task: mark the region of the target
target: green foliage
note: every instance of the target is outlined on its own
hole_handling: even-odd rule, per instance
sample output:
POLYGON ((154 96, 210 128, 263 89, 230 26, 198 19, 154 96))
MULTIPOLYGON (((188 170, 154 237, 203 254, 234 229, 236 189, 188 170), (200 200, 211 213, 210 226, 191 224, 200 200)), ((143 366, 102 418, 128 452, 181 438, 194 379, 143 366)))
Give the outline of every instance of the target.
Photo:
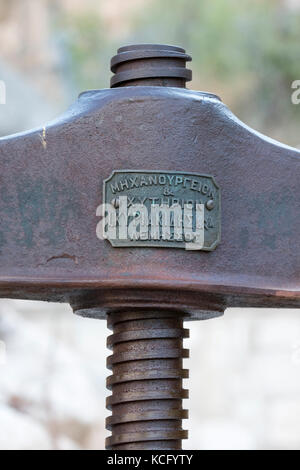
POLYGON ((63 32, 63 48, 65 52, 67 68, 66 73, 76 89, 81 91, 87 89, 107 87, 108 82, 106 77, 109 69, 109 51, 110 45, 107 36, 107 32, 103 23, 99 15, 92 11, 88 11, 83 14, 77 14, 65 16, 60 16, 56 26, 56 31, 63 32))
POLYGON ((143 8, 131 18, 130 32, 126 38, 116 39, 116 44, 112 44, 104 24, 92 13, 79 17, 68 18, 63 27, 66 32, 66 44, 72 66, 73 79, 82 89, 86 88, 108 86, 109 55, 113 54, 117 45, 125 43, 144 42, 171 43, 183 46, 193 57, 192 67, 194 79, 192 89, 203 89, 220 94, 223 100, 247 123, 275 137, 293 144, 300 144, 297 135, 300 107, 291 104, 291 83, 300 77, 300 9, 291 10, 280 0, 147 0, 143 8))
POLYGON ((275 137, 287 140, 291 139, 291 143, 298 144, 300 139, 295 134, 299 124, 299 107, 291 105, 291 83, 300 77, 300 10, 292 10, 287 8, 282 1, 270 0, 246 0, 242 1, 232 0, 191 0, 187 2, 182 0, 154 0, 139 18, 135 19, 132 40, 147 42, 167 42, 183 45, 193 58, 193 74, 195 79, 191 86, 196 89, 203 84, 207 87, 213 82, 213 89, 207 90, 220 93, 225 102, 232 106, 242 119, 254 126, 258 126, 263 132, 272 133, 275 137))

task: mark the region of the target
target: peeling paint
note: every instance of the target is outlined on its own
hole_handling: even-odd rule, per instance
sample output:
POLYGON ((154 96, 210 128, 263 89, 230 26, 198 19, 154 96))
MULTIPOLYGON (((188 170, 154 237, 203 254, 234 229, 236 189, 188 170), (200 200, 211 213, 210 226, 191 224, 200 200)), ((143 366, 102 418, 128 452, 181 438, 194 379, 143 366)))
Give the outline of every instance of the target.
POLYGON ((44 125, 42 133, 40 136, 40 140, 41 138, 42 145, 45 151, 47 148, 46 133, 46 128, 44 125))

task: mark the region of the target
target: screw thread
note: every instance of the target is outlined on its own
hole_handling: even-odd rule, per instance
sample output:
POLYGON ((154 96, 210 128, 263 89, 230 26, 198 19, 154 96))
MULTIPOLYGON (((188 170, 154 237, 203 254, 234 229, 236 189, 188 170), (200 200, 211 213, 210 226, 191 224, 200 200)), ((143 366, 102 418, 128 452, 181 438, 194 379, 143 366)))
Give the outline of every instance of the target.
POLYGON ((164 86, 185 88, 186 82, 191 80, 192 74, 190 70, 186 68, 186 62, 191 61, 191 57, 181 48, 176 46, 156 44, 136 44, 122 47, 118 49, 118 53, 111 60, 111 70, 114 74, 111 79, 111 87, 130 86, 164 86))
POLYGON ((106 441, 106 449, 135 450, 142 450, 181 449, 182 439, 187 439, 187 431, 182 429, 182 419, 188 418, 188 412, 182 408, 182 400, 188 397, 188 391, 182 388, 182 380, 188 377, 188 370, 182 369, 183 358, 188 357, 188 350, 183 349, 183 338, 188 337, 189 330, 183 328, 183 314, 166 311, 157 311, 153 312, 136 310, 132 312, 117 312, 108 314, 108 327, 113 330, 113 334, 108 337, 107 345, 114 352, 107 360, 107 367, 112 370, 112 375, 107 380, 107 387, 112 390, 112 395, 107 400, 107 408, 111 410, 112 414, 106 421, 106 427, 113 433, 106 441))

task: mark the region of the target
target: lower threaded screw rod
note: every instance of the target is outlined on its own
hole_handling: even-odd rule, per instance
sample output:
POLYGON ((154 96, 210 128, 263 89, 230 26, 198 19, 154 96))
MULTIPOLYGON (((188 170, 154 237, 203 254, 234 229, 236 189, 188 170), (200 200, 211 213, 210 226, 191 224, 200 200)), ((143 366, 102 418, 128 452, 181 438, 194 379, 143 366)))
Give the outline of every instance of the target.
POLYGON ((182 419, 188 418, 188 412, 182 408, 182 400, 188 397, 188 391, 182 388, 182 380, 188 377, 188 370, 183 369, 183 358, 189 357, 188 350, 183 349, 183 338, 188 337, 189 330, 183 328, 183 314, 160 310, 154 311, 137 310, 131 311, 121 311, 108 314, 108 327, 114 332, 107 340, 108 348, 113 349, 113 354, 107 358, 107 367, 112 370, 112 375, 107 380, 107 387, 112 390, 112 395, 107 400, 107 408, 111 410, 112 414, 106 421, 106 427, 113 433, 106 441, 106 448, 116 450, 174 450, 182 448, 182 439, 186 439, 188 432, 182 429, 182 419))

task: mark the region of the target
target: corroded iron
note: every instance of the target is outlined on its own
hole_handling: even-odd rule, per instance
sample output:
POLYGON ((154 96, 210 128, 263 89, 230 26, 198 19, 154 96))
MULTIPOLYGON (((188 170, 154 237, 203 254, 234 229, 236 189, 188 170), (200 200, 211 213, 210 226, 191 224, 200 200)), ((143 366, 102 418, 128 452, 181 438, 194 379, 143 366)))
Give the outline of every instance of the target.
MULTIPOLYGON (((119 170, 112 173, 109 178, 104 181, 104 193, 103 198, 106 204, 111 204, 118 210, 117 214, 118 218, 123 215, 123 226, 126 221, 126 228, 132 222, 133 216, 128 218, 128 212, 134 205, 140 210, 140 206, 147 212, 144 237, 137 239, 133 236, 125 239, 113 238, 109 240, 113 246, 122 247, 126 246, 145 247, 189 248, 191 242, 185 239, 181 226, 177 240, 174 236, 175 232, 174 212, 170 210, 179 211, 181 225, 183 221, 184 205, 190 208, 191 215, 195 217, 195 208, 197 204, 204 204, 204 230, 205 234, 204 245, 201 249, 207 251, 213 251, 220 242, 221 232, 221 203, 220 190, 214 178, 208 175, 202 175, 191 173, 156 171, 139 171, 119 170), (161 236, 151 238, 148 216, 151 221, 151 207, 167 207, 170 220, 170 239, 165 239, 161 236), (121 212, 121 198, 125 199, 125 210, 121 212)), ((139 235, 142 230, 139 226, 139 235)))
MULTIPOLYGON (((294 308, 300 306, 300 151, 278 143, 254 131, 238 120, 216 95, 184 89, 191 76, 185 65, 191 59, 182 48, 160 45, 137 45, 120 48, 112 61, 112 89, 85 92, 63 116, 41 128, 0 140, 0 297, 39 300, 70 303, 75 313, 92 318, 108 318, 115 333, 109 340, 114 355, 108 360, 114 375, 107 381, 113 396, 107 401, 113 412, 106 425, 113 430, 107 446, 114 448, 179 448, 185 435, 180 420, 186 416, 180 403, 184 395, 181 387, 183 350, 182 345, 182 319, 205 319, 222 315, 226 307, 275 307, 294 308), (108 241, 97 238, 98 208, 103 202, 103 184, 116 170, 151 173, 208 175, 216 181, 222 194, 222 206, 216 206, 216 197, 204 200, 206 213, 217 214, 213 220, 222 225, 222 239, 213 251, 186 251, 163 246, 114 246, 108 241), (139 357, 142 351, 151 353, 148 358, 139 357), (176 351, 174 359, 168 355, 176 351)), ((118 207, 117 194, 111 202, 118 207)))
POLYGON ((112 370, 112 375, 107 380, 107 387, 112 390, 112 395, 107 400, 107 408, 111 410, 112 414, 106 421, 107 428, 112 431, 112 436, 107 439, 107 448, 124 450, 137 449, 181 449, 181 440, 187 438, 187 432, 182 429, 182 420, 187 418, 187 411, 182 408, 182 400, 188 397, 188 392, 182 388, 182 380, 188 377, 188 371, 182 367, 183 358, 188 357, 188 350, 183 349, 183 338, 188 337, 188 330, 183 328, 183 314, 161 310, 151 311, 136 309, 132 311, 119 311, 108 315, 108 326, 113 330, 113 334, 108 338, 107 345, 113 351, 113 355, 109 356, 107 362, 108 368, 112 370))
POLYGON ((111 59, 111 71, 115 73, 111 79, 111 87, 130 86, 172 86, 185 88, 186 82, 192 80, 192 72, 186 68, 186 62, 191 61, 191 57, 185 53, 185 50, 177 46, 150 44, 135 45, 125 46, 118 49, 118 54, 111 59))

